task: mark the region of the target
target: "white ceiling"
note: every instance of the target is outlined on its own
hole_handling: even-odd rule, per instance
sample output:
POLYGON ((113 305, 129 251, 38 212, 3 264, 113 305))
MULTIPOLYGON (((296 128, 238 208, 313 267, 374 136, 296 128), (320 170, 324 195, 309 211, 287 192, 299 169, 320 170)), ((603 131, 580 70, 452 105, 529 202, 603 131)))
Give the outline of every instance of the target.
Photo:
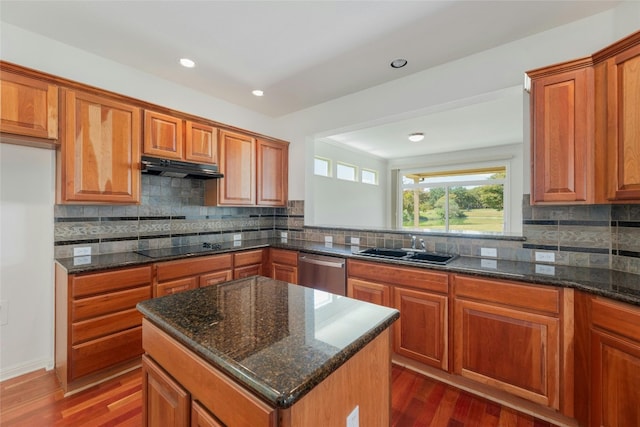
MULTIPOLYGON (((591 1, 244 1, 21 1, 1 0, 0 20, 14 25, 267 115, 277 117, 346 95, 610 9, 620 2, 611 0, 591 1), (194 69, 185 69, 177 64, 180 57, 189 57, 198 63, 194 69), (406 57, 409 65, 397 71, 389 66, 390 60, 406 57), (266 96, 259 98, 250 95, 253 89, 263 89, 266 96)), ((478 132, 443 125, 448 122, 462 123, 449 114, 442 112, 427 118, 422 128, 430 130, 430 137, 450 141, 449 146, 462 137, 473 140, 478 132)), ((377 141, 380 146, 371 148, 375 154, 388 158, 390 140, 379 138, 402 124, 396 123, 389 126, 337 136, 347 142, 377 141)), ((463 108, 460 112, 470 120, 489 109, 509 113, 514 100, 502 102, 495 100, 483 106, 463 108)), ((498 122, 487 123, 484 130, 495 131, 496 138, 502 140, 513 138, 513 129, 501 129, 498 122)), ((404 124, 417 127, 416 118, 404 124)), ((520 119, 519 140, 523 130, 520 119)))

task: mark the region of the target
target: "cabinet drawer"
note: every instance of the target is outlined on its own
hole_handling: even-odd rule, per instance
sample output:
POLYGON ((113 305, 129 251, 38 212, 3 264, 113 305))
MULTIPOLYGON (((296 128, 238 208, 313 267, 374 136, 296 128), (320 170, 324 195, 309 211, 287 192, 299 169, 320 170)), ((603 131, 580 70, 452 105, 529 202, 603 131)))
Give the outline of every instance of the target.
POLYGON ((271 262, 274 263, 287 265, 294 266, 298 266, 298 252, 294 251, 278 249, 271 249, 271 262))
POLYGON ((348 260, 347 269, 348 277, 355 277, 370 280, 376 282, 388 283, 396 285, 401 285, 443 293, 448 293, 448 274, 415 268, 408 268, 386 265, 381 263, 367 262, 348 260))
POLYGON ((234 269, 234 279, 239 279, 258 275, 262 275, 262 264, 258 265, 250 265, 234 269))
POLYGON ((142 315, 135 307, 126 311, 114 313, 72 324, 72 344, 77 344, 88 340, 97 338, 135 327, 141 325, 142 319, 142 315))
POLYGON ((195 289, 198 287, 198 278, 196 277, 181 279, 165 283, 157 284, 155 293, 155 297, 159 297, 185 291, 195 289))
POLYGON ((234 265, 236 268, 239 267, 256 264, 261 264, 263 260, 263 250, 261 249, 259 250, 255 250, 244 252, 234 254, 234 265))
POLYGON ((559 314, 560 310, 560 291, 553 287, 546 287, 513 283, 497 280, 488 280, 472 277, 466 277, 455 275, 455 291, 456 297, 463 297, 477 300, 490 302, 537 311, 555 314, 559 314))
POLYGON ((640 309, 627 304, 604 300, 597 298, 592 298, 592 322, 595 327, 615 333, 631 339, 640 343, 640 309))
POLYGON ((144 266, 146 267, 131 268, 73 277, 71 285, 72 289, 72 297, 76 298, 135 287, 151 283, 151 266, 144 266))
POLYGON ((222 254, 212 256, 200 257, 192 259, 172 261, 156 264, 156 278, 158 282, 162 282, 182 277, 198 275, 219 270, 226 270, 232 268, 232 254, 222 254))
POLYGON ((143 287, 86 298, 75 300, 72 303, 72 311, 71 318, 72 322, 83 320, 92 317, 100 316, 111 313, 135 307, 138 302, 151 298, 152 294, 151 284, 143 287))
POLYGON ((203 287, 215 285, 228 281, 232 280, 233 276, 232 270, 227 270, 225 271, 215 272, 200 276, 199 281, 199 287, 203 287))
POLYGON ((137 327, 131 329, 80 344, 72 346, 71 351, 71 359, 69 364, 70 374, 70 379, 73 380, 83 376, 120 363, 141 355, 143 353, 142 348, 142 327, 137 327))

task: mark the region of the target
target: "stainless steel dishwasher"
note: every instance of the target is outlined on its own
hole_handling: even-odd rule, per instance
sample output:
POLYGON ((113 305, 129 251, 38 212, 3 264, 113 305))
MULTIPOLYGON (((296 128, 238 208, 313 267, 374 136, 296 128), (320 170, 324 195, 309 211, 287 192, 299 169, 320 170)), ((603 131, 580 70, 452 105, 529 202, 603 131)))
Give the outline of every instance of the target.
POLYGON ((339 295, 346 295, 346 262, 344 258, 304 253, 300 252, 298 258, 298 284, 339 295))

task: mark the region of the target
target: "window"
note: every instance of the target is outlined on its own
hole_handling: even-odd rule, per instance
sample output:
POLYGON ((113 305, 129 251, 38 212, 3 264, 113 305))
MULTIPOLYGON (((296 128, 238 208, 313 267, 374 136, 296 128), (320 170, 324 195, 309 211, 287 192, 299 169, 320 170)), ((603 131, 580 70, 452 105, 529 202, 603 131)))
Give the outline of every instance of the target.
POLYGON ((504 198, 506 177, 506 166, 486 168, 431 173, 433 172, 402 173, 402 228, 416 228, 448 232, 505 232, 504 198))
POLYGON ((377 171, 366 169, 362 169, 361 174, 361 182, 367 184, 377 185, 378 183, 378 176, 377 171))
POLYGON ((357 168, 355 166, 339 162, 337 164, 337 178, 339 179, 351 181, 356 181, 357 172, 357 168))
POLYGON ((314 157, 314 174, 327 177, 331 177, 331 161, 328 159, 320 157, 314 157))

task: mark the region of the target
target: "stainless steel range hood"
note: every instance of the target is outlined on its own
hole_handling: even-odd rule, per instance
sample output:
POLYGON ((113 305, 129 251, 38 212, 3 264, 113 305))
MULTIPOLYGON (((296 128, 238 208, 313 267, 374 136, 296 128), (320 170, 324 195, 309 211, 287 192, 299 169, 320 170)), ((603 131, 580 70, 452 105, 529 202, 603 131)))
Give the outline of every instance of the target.
POLYGON ((204 164, 159 158, 148 156, 142 156, 141 161, 141 172, 156 175, 181 178, 202 179, 209 179, 222 178, 223 174, 220 173, 217 165, 213 164, 204 164))

